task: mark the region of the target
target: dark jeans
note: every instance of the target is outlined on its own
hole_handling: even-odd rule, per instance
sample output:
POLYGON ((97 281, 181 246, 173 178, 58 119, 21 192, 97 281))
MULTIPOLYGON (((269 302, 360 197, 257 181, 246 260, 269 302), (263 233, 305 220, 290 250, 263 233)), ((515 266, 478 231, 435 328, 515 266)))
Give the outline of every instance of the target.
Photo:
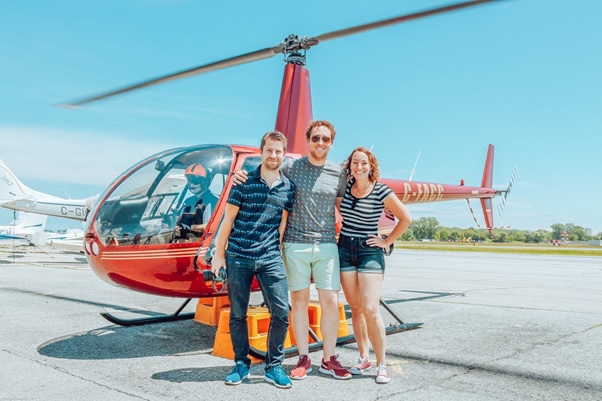
POLYGON ((242 361, 248 365, 252 364, 249 358, 249 343, 247 321, 247 313, 249 302, 251 285, 253 278, 257 277, 265 302, 270 313, 270 323, 268 331, 267 348, 265 363, 265 370, 281 364, 285 358, 284 343, 288 331, 289 321, 288 286, 283 262, 280 256, 265 260, 254 260, 232 256, 226 253, 226 262, 228 278, 228 297, 230 301, 230 318, 229 325, 231 338, 235 355, 235 361, 242 361))

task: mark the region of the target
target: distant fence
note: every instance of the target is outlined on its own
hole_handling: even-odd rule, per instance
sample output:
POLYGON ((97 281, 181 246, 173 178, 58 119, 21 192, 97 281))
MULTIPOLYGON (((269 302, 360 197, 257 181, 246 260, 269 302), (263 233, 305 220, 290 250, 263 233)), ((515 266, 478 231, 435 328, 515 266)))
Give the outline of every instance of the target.
POLYGON ((552 240, 550 242, 552 246, 569 245, 578 245, 597 246, 602 246, 602 240, 577 241, 552 240))

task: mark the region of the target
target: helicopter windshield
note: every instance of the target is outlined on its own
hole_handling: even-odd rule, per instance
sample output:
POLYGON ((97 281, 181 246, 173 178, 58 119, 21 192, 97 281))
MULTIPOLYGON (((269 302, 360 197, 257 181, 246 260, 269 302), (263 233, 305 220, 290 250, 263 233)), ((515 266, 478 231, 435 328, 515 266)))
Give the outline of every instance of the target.
POLYGON ((172 152, 163 153, 126 172, 127 178, 114 188, 98 212, 95 223, 101 241, 106 245, 138 245, 161 244, 176 242, 195 242, 200 240, 202 229, 212 216, 224 187, 233 159, 232 151, 229 147, 221 145, 206 145, 192 148, 177 149, 172 152))

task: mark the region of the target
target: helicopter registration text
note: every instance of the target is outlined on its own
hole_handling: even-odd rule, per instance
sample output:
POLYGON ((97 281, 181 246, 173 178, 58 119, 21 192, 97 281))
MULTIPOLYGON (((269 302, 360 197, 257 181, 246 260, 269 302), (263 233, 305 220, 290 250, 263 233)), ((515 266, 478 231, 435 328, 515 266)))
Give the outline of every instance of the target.
POLYGON ((443 197, 444 189, 441 184, 430 184, 414 183, 415 189, 412 188, 412 184, 407 182, 403 184, 404 186, 404 194, 402 199, 402 203, 410 200, 414 202, 423 202, 441 200, 443 197))

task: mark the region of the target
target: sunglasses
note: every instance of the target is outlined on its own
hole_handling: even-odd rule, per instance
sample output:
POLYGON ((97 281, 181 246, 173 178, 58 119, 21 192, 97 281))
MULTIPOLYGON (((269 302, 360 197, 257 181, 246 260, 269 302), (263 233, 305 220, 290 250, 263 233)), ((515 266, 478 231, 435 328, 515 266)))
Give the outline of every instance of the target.
POLYGON ((330 143, 332 139, 330 137, 318 135, 315 135, 310 138, 313 143, 318 143, 321 139, 324 144, 328 144, 330 143))
POLYGON ((222 267, 219 271, 218 275, 213 277, 212 284, 213 290, 219 293, 223 293, 226 289, 227 281, 227 270, 222 267), (221 282, 221 286, 216 284, 221 282))
POLYGON ((196 176, 192 176, 192 175, 187 177, 188 182, 193 185, 199 185, 203 182, 204 178, 205 177, 196 176))

